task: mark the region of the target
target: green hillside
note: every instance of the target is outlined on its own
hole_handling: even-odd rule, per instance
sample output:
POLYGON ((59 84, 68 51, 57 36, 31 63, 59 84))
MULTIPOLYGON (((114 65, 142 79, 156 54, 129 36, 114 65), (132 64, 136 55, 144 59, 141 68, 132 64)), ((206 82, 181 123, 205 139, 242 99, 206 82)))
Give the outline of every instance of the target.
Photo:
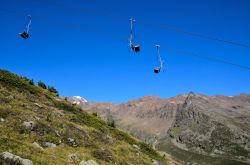
POLYGON ((142 142, 137 140, 119 129, 111 127, 97 116, 89 114, 78 107, 73 105, 66 100, 58 97, 58 93, 53 87, 49 90, 41 86, 34 85, 33 81, 27 78, 16 75, 4 70, 0 70, 0 153, 9 152, 20 157, 31 160, 34 164, 49 165, 79 164, 82 161, 93 160, 100 164, 152 164, 154 160, 167 164, 167 161, 148 145, 142 142))

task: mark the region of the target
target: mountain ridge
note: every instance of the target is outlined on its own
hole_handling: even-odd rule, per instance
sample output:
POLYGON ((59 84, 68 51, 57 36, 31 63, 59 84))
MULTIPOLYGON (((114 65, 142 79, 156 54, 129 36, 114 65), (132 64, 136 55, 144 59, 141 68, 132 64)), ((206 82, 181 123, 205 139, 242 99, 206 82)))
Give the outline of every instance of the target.
MULTIPOLYGON (((161 147, 167 142, 169 146, 173 146, 184 151, 188 151, 191 153, 196 153, 201 155, 214 156, 221 158, 221 161, 228 162, 235 160, 239 162, 250 163, 250 127, 250 95, 244 93, 234 96, 227 96, 219 95, 209 96, 202 94, 196 94, 192 92, 188 94, 182 94, 175 97, 171 97, 166 99, 162 99, 156 96, 149 96, 137 99, 134 99, 121 104, 105 103, 92 103, 82 107, 91 113, 96 112, 106 120, 113 119, 120 128, 163 151, 168 149, 161 147)), ((182 160, 185 161, 192 161, 190 160, 182 160)))

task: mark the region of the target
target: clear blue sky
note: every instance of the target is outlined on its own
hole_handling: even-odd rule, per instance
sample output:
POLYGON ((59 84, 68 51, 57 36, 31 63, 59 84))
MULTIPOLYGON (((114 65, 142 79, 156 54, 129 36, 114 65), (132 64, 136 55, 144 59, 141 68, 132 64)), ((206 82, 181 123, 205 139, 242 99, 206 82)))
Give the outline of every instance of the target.
POLYGON ((42 79, 46 84, 55 86, 62 96, 69 96, 80 95, 91 101, 110 101, 121 102, 148 95, 157 95, 164 98, 191 91, 212 95, 216 94, 233 95, 241 93, 250 93, 250 70, 243 69, 221 63, 206 60, 171 51, 167 47, 192 52, 225 60, 250 67, 250 48, 246 48, 203 39, 161 28, 162 23, 189 31, 243 43, 250 44, 250 0, 211 0, 207 1, 193 0, 147 0, 143 1, 137 0, 123 0, 119 1, 113 0, 102 1, 98 0, 77 0, 73 1, 65 0, 2 0, 0 10, 1 27, 0 56, 0 68, 6 69, 15 73, 27 76, 37 81, 42 79), (137 21, 135 26, 136 40, 143 46, 140 54, 127 53, 127 39, 129 35, 129 17, 135 17, 137 21), (153 74, 153 67, 157 66, 155 44, 161 44, 161 53, 165 61, 165 72, 158 75, 153 74), (25 28, 28 13, 33 16, 30 34, 31 38, 27 40, 22 39, 17 35, 25 28), (8 10, 13 12, 6 12, 2 10, 8 10))

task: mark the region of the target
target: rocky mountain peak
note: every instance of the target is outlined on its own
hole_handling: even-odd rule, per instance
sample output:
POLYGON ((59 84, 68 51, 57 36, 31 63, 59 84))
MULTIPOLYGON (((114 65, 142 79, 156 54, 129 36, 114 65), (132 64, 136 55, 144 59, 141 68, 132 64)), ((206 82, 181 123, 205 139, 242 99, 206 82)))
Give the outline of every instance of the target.
POLYGON ((160 97, 156 96, 145 96, 141 98, 138 100, 144 102, 150 101, 153 101, 160 100, 160 97))

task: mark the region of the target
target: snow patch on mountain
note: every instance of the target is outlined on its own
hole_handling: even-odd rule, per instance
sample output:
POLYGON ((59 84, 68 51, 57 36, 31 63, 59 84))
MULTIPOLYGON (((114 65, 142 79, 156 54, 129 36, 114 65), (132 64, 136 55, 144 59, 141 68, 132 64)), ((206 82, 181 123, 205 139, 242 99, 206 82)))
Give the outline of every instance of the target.
POLYGON ((80 96, 74 96, 72 97, 73 103, 73 104, 77 104, 78 105, 89 102, 84 98, 80 96))

